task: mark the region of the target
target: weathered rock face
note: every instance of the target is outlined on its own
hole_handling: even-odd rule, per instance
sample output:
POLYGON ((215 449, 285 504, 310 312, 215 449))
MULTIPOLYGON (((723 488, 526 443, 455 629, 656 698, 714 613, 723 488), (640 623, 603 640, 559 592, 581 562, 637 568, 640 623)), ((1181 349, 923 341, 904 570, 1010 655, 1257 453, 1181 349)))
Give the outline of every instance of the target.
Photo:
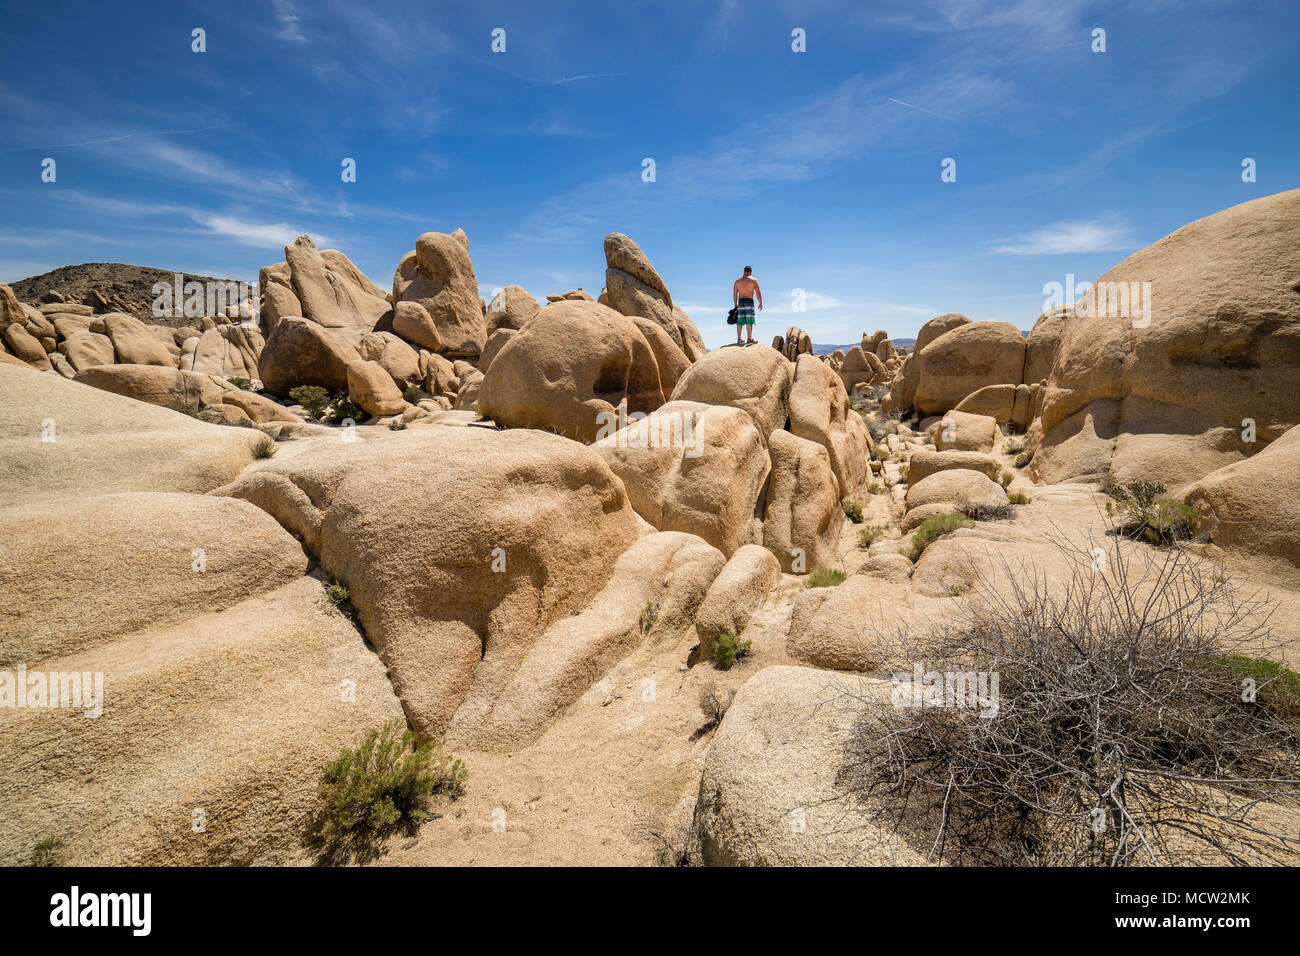
POLYGON ((884 377, 884 365, 874 353, 865 351, 859 346, 853 346, 846 355, 838 370, 846 391, 851 391, 854 386, 862 383, 873 384, 882 384, 884 377))
POLYGON ((1295 250, 1300 243, 1300 189, 1244 203, 1187 225, 1123 261, 1099 278, 1092 307, 1066 321, 1044 395, 1041 422, 1042 442, 1029 469, 1037 481, 1056 482, 1072 479, 1156 480, 1173 489, 1253 454, 1300 421, 1300 296, 1296 292, 1295 250), (1259 441, 1253 445, 1242 440, 1245 419, 1253 420, 1259 441))
POLYGON ((649 345, 657 363, 661 389, 665 396, 671 395, 678 381, 691 365, 691 361, 662 327, 650 320, 639 317, 630 317, 649 345))
MULTIPOLYGON (((395 310, 398 303, 412 302, 421 306, 433 324, 438 340, 436 344, 412 340, 416 344, 450 356, 475 356, 480 353, 487 337, 487 326, 467 245, 452 235, 430 232, 417 237, 415 250, 403 258, 394 275, 392 298, 395 310)), ((394 330, 403 335, 395 321, 394 330)))
POLYGON ((175 362, 170 352, 158 339, 144 323, 130 315, 112 313, 103 317, 106 333, 112 341, 118 362, 125 364, 156 365, 175 368, 175 362))
POLYGON ((773 430, 784 428, 789 414, 789 401, 794 369, 778 351, 762 345, 742 347, 728 347, 715 350, 689 368, 678 381, 672 393, 671 400, 733 406, 745 411, 753 421, 763 441, 773 430))
POLYGON ((884 669, 891 660, 892 641, 909 613, 906 588, 877 577, 855 573, 837 587, 808 589, 796 597, 786 648, 791 657, 808 664, 829 669, 867 671, 884 669))
POLYGON ((698 329, 684 311, 674 305, 666 285, 637 244, 624 234, 612 233, 606 237, 604 246, 607 263, 606 288, 601 301, 625 316, 639 316, 659 325, 689 360, 696 361, 704 355, 705 349, 698 329))
POLYGON ((303 318, 285 317, 277 323, 260 355, 258 369, 260 378, 267 390, 278 395, 287 396, 290 390, 300 385, 316 385, 331 391, 346 391, 348 386, 347 369, 349 364, 360 359, 359 354, 338 335, 321 325, 303 318))
POLYGON ((614 664, 643 645, 669 646, 689 632, 696 612, 725 562, 720 552, 693 535, 667 532, 644 536, 619 557, 607 584, 580 613, 555 621, 528 651, 527 656, 498 694, 464 704, 448 734, 454 739, 462 739, 474 746, 502 749, 532 742, 614 664), (646 608, 653 608, 653 620, 646 618, 646 608))
POLYGON ((350 400, 361 406, 368 414, 376 416, 394 415, 405 410, 406 404, 401 393, 387 372, 378 363, 359 360, 347 365, 348 393, 350 400))
POLYGON ((259 281, 265 325, 271 331, 286 314, 305 317, 327 328, 355 328, 370 331, 390 308, 385 292, 363 274, 346 255, 335 250, 318 250, 309 236, 300 236, 293 244, 285 247, 286 261, 263 268, 259 274, 259 281))
POLYGON ((695 814, 705 864, 743 866, 922 865, 925 855, 905 842, 898 827, 876 807, 851 798, 837 782, 846 746, 869 706, 890 707, 889 682, 833 673, 813 668, 774 666, 764 668, 741 687, 715 735, 706 758, 695 814))
POLYGON ((823 446, 777 429, 769 437, 771 472, 767 490, 762 542, 779 560, 783 570, 801 573, 835 565, 838 558, 836 547, 845 518, 839 486, 831 468, 829 455, 823 446))
POLYGON ((697 535, 729 557, 753 539, 755 507, 769 474, 769 457, 751 419, 740 410, 728 406, 676 401, 596 442, 593 446, 623 483, 633 507, 639 515, 660 531, 679 531, 697 535))
POLYGON ((1010 422, 1013 418, 1018 390, 1025 386, 1007 384, 985 386, 968 395, 955 406, 954 410, 974 415, 991 417, 998 423, 1010 422))
POLYGON ((795 362, 801 354, 812 353, 812 345, 810 337, 805 331, 796 326, 790 326, 784 337, 778 336, 774 338, 773 347, 782 353, 790 362, 795 362))
POLYGON ((868 462, 873 443, 862 419, 850 407, 847 394, 839 377, 819 359, 810 354, 799 356, 795 368, 789 402, 789 430, 794 435, 823 445, 829 454, 831 466, 843 498, 854 499, 864 490, 869 478, 868 462))
POLYGON ((939 452, 950 450, 989 453, 993 451, 998 436, 997 421, 991 416, 951 410, 931 428, 934 444, 939 452))
POLYGON ((940 414, 954 407, 968 395, 988 385, 1009 384, 1013 386, 1021 383, 1025 360, 1025 339, 1021 332, 1011 323, 983 322, 961 324, 926 345, 916 356, 918 379, 912 406, 922 415, 940 414))
POLYGON ((1188 490, 1184 499, 1196 508, 1196 533, 1228 551, 1260 559, 1270 565, 1269 578, 1300 587, 1300 477, 1300 426, 1292 428, 1258 454, 1215 471, 1196 482, 1188 490))
POLYGON ((366 632, 389 667, 395 689, 416 727, 438 737, 454 722, 459 733, 470 734, 510 682, 547 627, 582 607, 602 589, 616 560, 641 533, 623 487, 598 454, 559 437, 535 431, 432 427, 363 442, 310 448, 283 462, 272 459, 219 492, 253 501, 289 527, 315 552, 325 572, 348 586, 366 632), (436 495, 418 492, 434 486, 436 495))
POLYGON ((906 493, 905 502, 908 513, 927 505, 941 506, 946 511, 965 506, 999 506, 1008 504, 1006 493, 999 484, 980 472, 967 469, 950 469, 933 473, 920 481, 910 484, 906 493))
POLYGON ((924 324, 918 332, 911 354, 918 354, 930 343, 956 328, 973 323, 967 316, 957 313, 947 313, 935 317, 924 324))
POLYGON ((6 504, 71 495, 123 491, 181 491, 202 493, 233 479, 268 439, 257 430, 210 425, 181 414, 55 376, 3 364, 0 368, 0 475, 6 489, 6 504))
POLYGON ((518 330, 540 310, 541 306, 526 290, 517 285, 510 285, 503 288, 494 296, 487 309, 486 324, 486 334, 489 338, 499 329, 507 329, 518 330))
POLYGON ((1033 385, 1047 380, 1052 369, 1064 330, 1073 310, 1062 308, 1043 313, 1035 322, 1026 341, 1026 357, 1023 381, 1026 385, 1033 385))
POLYGON ((307 572, 307 560, 298 544, 269 516, 245 502, 199 495, 168 493, 122 493, 52 501, 34 501, 0 510, 0 590, 10 597, 0 609, 0 667, 71 654, 99 645, 115 635, 192 616, 194 609, 215 610, 232 605, 257 592, 288 583, 307 572))
POLYGON ((940 471, 956 469, 967 469, 979 472, 991 478, 996 475, 1000 467, 997 461, 990 455, 978 452, 952 450, 950 451, 919 451, 912 454, 909 460, 908 479, 909 484, 915 485, 930 475, 940 471))
POLYGON ((39 371, 49 371, 52 367, 45 351, 39 340, 32 336, 22 324, 14 323, 4 329, 4 339, 15 356, 39 371))
MULTIPOLYGON (((304 577, 249 597, 246 578, 241 602, 216 610, 192 605, 185 620, 121 632, 94 648, 26 662, 30 671, 103 674, 104 716, 89 720, 76 708, 0 708, 0 760, 25 772, 0 776, 0 863, 24 865, 38 842, 60 835, 59 861, 67 865, 270 865, 312 862, 301 837, 319 804, 320 768, 374 726, 404 717, 379 661, 347 619, 322 599, 319 581, 304 577), (195 807, 205 810, 206 831, 198 836, 190 829, 195 807), (345 685, 355 691, 349 700, 340 691, 345 685)), ((70 582, 85 576, 65 564, 61 570, 70 582)), ((226 543, 240 536, 242 526, 223 530, 226 543)), ((123 551, 120 563, 128 567, 139 556, 123 551)), ((112 552, 99 551, 97 567, 112 552)))
POLYGON ((480 413, 510 427, 552 429, 570 438, 589 442, 613 430, 617 406, 626 400, 627 413, 650 412, 664 403, 659 370, 652 348, 632 320, 595 302, 567 300, 545 307, 500 349, 485 374, 477 400, 480 413))
POLYGON ((700 641, 701 658, 708 659, 711 655, 714 641, 724 632, 740 635, 756 610, 762 607, 769 595, 781 583, 781 567, 775 556, 765 547, 749 544, 738 549, 718 575, 697 612, 695 624, 700 641))

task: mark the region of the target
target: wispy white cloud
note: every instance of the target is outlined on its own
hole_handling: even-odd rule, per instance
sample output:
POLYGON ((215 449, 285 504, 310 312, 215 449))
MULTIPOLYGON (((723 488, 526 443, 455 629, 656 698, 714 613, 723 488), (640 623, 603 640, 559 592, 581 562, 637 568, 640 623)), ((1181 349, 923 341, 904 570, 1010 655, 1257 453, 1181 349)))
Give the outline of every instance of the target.
POLYGON ((1033 231, 1012 239, 995 240, 1002 243, 994 249, 995 253, 1006 255, 1050 255, 1074 253, 1108 252, 1132 247, 1136 243, 1128 236, 1128 227, 1117 219, 1061 222, 1033 231))
POLYGON ((280 29, 277 34, 279 38, 291 43, 308 43, 307 39, 302 30, 301 19, 296 13, 290 0, 271 0, 276 19, 280 25, 280 29))
MULTIPOLYGON (((292 244, 297 237, 308 231, 286 223, 260 223, 247 221, 233 216, 222 215, 200 218, 199 221, 215 235, 230 238, 247 245, 261 247, 276 247, 292 244)), ((310 233, 318 246, 332 245, 332 239, 317 232, 310 233)))

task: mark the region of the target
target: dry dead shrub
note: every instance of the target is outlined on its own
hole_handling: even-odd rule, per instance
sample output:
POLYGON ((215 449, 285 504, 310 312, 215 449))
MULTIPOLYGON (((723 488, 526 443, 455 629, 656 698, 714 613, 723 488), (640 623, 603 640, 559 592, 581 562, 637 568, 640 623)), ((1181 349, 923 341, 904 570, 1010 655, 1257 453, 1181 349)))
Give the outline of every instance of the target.
POLYGON ((1295 864, 1300 835, 1300 677, 1262 655, 1271 647, 1267 608, 1181 547, 1161 553, 1112 539, 1103 564, 1092 551, 1056 542, 1074 564, 1067 582, 1052 589, 1037 575, 1003 569, 1010 584, 971 601, 959 619, 927 635, 895 635, 902 657, 935 672, 986 672, 998 676, 997 707, 982 712, 965 706, 867 706, 844 756, 840 786, 934 860, 1005 865, 1295 864))

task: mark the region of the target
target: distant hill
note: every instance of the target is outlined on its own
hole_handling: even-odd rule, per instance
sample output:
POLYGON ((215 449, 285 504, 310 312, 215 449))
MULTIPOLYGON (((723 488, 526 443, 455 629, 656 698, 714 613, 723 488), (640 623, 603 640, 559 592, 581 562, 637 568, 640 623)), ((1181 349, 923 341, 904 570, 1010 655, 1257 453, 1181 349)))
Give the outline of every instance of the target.
MULTIPOLYGON (((36 304, 48 292, 60 292, 67 301, 85 303, 93 291, 102 295, 111 309, 128 313, 155 324, 183 324, 185 320, 160 319, 152 316, 153 287, 156 282, 172 283, 175 271, 117 263, 86 263, 62 267, 38 276, 26 278, 9 284, 19 300, 36 304)), ((210 282, 231 281, 185 273, 186 281, 210 282)))

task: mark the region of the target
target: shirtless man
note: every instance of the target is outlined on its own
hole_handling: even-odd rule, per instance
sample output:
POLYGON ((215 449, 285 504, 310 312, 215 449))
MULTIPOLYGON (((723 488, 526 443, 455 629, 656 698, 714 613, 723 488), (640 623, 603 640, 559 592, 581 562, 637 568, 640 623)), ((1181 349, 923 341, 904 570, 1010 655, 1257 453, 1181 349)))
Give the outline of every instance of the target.
POLYGON ((760 312, 763 308, 762 296, 758 281, 752 275, 752 268, 745 265, 742 277, 736 280, 733 287, 733 304, 737 309, 737 343, 742 345, 741 332, 742 327, 746 328, 748 337, 744 344, 754 343, 753 332, 755 317, 755 297, 757 301, 757 307, 760 312))

